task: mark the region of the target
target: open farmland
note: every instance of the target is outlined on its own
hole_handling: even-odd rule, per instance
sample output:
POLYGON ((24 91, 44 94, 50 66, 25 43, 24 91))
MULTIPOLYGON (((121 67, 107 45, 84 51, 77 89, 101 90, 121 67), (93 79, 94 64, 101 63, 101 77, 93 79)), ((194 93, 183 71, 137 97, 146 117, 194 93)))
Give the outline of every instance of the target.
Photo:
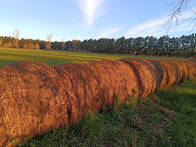
MULTIPOLYGON (((82 54, 69 52, 65 52, 64 57, 68 56, 73 64, 69 64, 57 63, 62 65, 50 66, 44 63, 26 62, 21 62, 1 67, 0 72, 1 79, 0 80, 1 85, 0 90, 1 99, 0 104, 2 123, 2 127, 0 131, 0 138, 2 145, 9 144, 15 144, 27 140, 32 137, 48 132, 61 126, 70 128, 76 124, 85 116, 92 113, 96 113, 102 111, 109 112, 111 107, 115 112, 119 110, 121 105, 125 105, 130 107, 137 106, 137 102, 143 102, 142 98, 147 99, 146 96, 150 96, 153 101, 155 99, 149 95, 162 88, 172 88, 172 86, 180 83, 183 81, 196 76, 196 65, 194 60, 169 60, 172 58, 142 57, 126 58, 129 56, 112 55, 82 54), (87 62, 92 61, 88 63, 73 63, 76 62, 87 62), (93 60, 108 59, 100 61, 93 61, 93 60)), ((55 52, 51 51, 45 52, 40 51, 36 52, 31 51, 29 54, 23 54, 24 50, 18 50, 17 54, 9 54, 11 60, 18 56, 25 56, 22 61, 27 61, 46 62, 59 57, 64 52, 55 52), (43 53, 48 54, 45 57, 43 53), (19 55, 19 51, 22 51, 19 55)), ((157 109, 173 118, 176 112, 158 105, 158 107, 156 102, 151 104, 157 109)), ((141 109, 142 109, 146 107, 142 104, 141 109)), ((18 60, 12 60, 13 63, 18 60)), ((168 119, 164 117, 163 119, 168 119)))
MULTIPOLYGON (((171 58, 165 57, 142 56, 134 56, 124 55, 106 54, 102 54, 75 52, 55 51, 36 50, 24 49, 14 49, 0 48, 0 66, 17 62, 18 61, 29 61, 42 62, 46 63, 50 65, 55 65, 69 63, 77 63, 86 62, 94 60, 111 59, 121 59, 131 57, 141 58, 150 59, 171 59, 171 58)), ((183 59, 184 61, 184 58, 172 58, 172 59, 182 60, 183 59)))

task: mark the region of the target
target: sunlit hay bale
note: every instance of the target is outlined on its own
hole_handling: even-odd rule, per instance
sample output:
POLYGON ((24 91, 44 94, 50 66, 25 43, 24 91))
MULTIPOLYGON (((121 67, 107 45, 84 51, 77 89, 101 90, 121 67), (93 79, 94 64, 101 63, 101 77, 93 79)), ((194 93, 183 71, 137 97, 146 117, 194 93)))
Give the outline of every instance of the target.
POLYGON ((133 68, 138 80, 139 86, 140 86, 139 89, 141 92, 140 97, 144 97, 155 91, 156 87, 156 79, 155 74, 150 66, 151 65, 149 65, 141 60, 136 60, 132 59, 134 60, 128 59, 130 60, 124 60, 122 61, 126 63, 132 68, 133 68))
POLYGON ((189 79, 189 70, 190 70, 188 66, 187 67, 187 62, 185 61, 179 61, 178 60, 179 64, 181 64, 182 67, 184 72, 184 76, 183 79, 185 80, 189 79))
POLYGON ((0 134, 0 146, 5 146, 13 142, 19 142, 25 140, 29 137, 41 134, 58 127, 61 125, 68 127, 78 122, 84 114, 90 111, 94 111, 98 112, 103 106, 110 105, 114 105, 119 97, 122 101, 130 96, 136 96, 144 97, 155 91, 159 84, 161 88, 168 88, 182 79, 181 73, 183 70, 185 78, 196 76, 195 62, 191 61, 170 61, 160 60, 156 61, 141 59, 127 59, 122 61, 110 60, 97 61, 83 64, 69 64, 52 67, 46 64, 41 63, 23 62, 11 65, 8 65, 0 68, 0 134), (139 94, 137 89, 139 89, 141 93, 139 94))
POLYGON ((172 61, 178 68, 178 77, 176 83, 177 84, 181 83, 182 82, 185 80, 185 74, 182 64, 177 60, 172 60, 172 61))
POLYGON ((152 77, 153 81, 152 79, 153 86, 151 90, 151 92, 155 92, 156 90, 156 88, 157 90, 161 81, 159 81, 159 72, 161 75, 161 71, 157 71, 157 70, 154 63, 149 60, 145 59, 140 59, 137 61, 144 63, 148 68, 151 72, 151 74, 153 78, 152 77))
POLYGON ((114 60, 107 60, 105 65, 110 64, 112 65, 110 66, 113 72, 112 81, 114 78, 114 85, 117 85, 117 87, 115 87, 115 91, 114 93, 115 97, 119 95, 120 96, 122 100, 129 97, 130 96, 134 96, 136 91, 139 87, 139 86, 136 80, 137 77, 134 72, 134 69, 130 68, 130 66, 123 62, 114 60))
POLYGON ((88 64, 67 64, 63 65, 54 67, 59 74, 61 81, 60 92, 59 90, 61 97, 63 97, 68 101, 66 101, 68 108, 67 106, 68 116, 68 121, 69 125, 73 125, 74 124, 80 120, 84 113, 89 110, 94 111, 98 111, 100 108, 102 103, 99 101, 101 101, 98 96, 99 92, 99 84, 95 75, 94 71, 91 70, 87 65, 88 64))
POLYGON ((161 89, 165 89, 166 88, 169 81, 169 75, 168 70, 165 64, 161 64, 158 60, 157 62, 159 62, 159 66, 160 65, 163 72, 163 77, 159 87, 161 89))
POLYGON ((196 69, 195 62, 193 60, 189 60, 185 62, 187 63, 186 64, 189 69, 188 77, 191 78, 195 77, 196 75, 196 69))
POLYGON ((87 88, 85 90, 87 99, 86 97, 85 111, 88 113, 89 111, 93 111, 96 112, 100 110, 104 103, 104 98, 102 93, 103 89, 102 90, 101 85, 100 78, 101 78, 99 74, 100 71, 97 70, 95 66, 89 63, 90 64, 83 64, 84 66, 83 65, 84 70, 88 69, 87 72, 88 73, 84 76, 83 77, 86 83, 85 87, 87 88))
POLYGON ((163 73, 164 75, 163 70, 159 62, 155 60, 151 60, 136 58, 134 58, 134 60, 138 60, 146 63, 149 65, 150 65, 150 70, 152 70, 154 74, 154 76, 156 79, 156 89, 159 89, 163 78, 163 73))
POLYGON ((166 66, 166 65, 160 63, 160 60, 156 59, 157 60, 148 60, 146 61, 151 62, 152 65, 153 63, 155 70, 156 68, 155 72, 157 77, 157 89, 161 89, 166 88, 167 85, 169 80, 168 81, 169 76, 167 67, 166 66))
POLYGON ((114 84, 116 79, 116 76, 114 76, 114 73, 111 68, 112 65, 103 61, 99 61, 101 62, 94 62, 90 63, 92 71, 93 69, 97 75, 99 83, 100 89, 100 95, 102 98, 102 105, 108 104, 112 104, 114 101, 115 94, 115 90, 117 86, 117 85, 114 84))
POLYGON ((101 98, 105 98, 103 100, 103 105, 110 105, 115 103, 118 97, 119 98, 122 100, 131 96, 135 95, 135 91, 138 87, 136 80, 135 82, 136 77, 132 69, 126 64, 122 62, 115 60, 102 60, 104 61, 93 62, 89 63, 89 66, 91 66, 91 68, 97 75, 97 77, 99 77, 100 90, 100 94, 101 98))
POLYGON ((37 135, 57 127, 63 122, 66 117, 60 110, 62 108, 60 103, 61 99, 58 95, 58 83, 59 85, 58 75, 55 70, 51 67, 45 64, 39 63, 40 64, 28 62, 16 63, 18 64, 8 65, 0 68, 0 105, 0 125, 1 123, 0 132, 0 146, 4 146, 14 140, 19 142, 31 136, 37 135), (65 118, 60 117, 62 114, 65 118))
POLYGON ((184 73, 182 72, 184 72, 182 66, 179 65, 177 60, 167 60, 168 63, 172 65, 175 71, 176 79, 174 83, 173 84, 173 85, 176 84, 180 83, 182 81, 183 75, 184 73))
POLYGON ((169 61, 165 60, 159 60, 160 64, 161 64, 166 67, 168 75, 168 80, 166 85, 163 85, 166 87, 162 87, 162 86, 161 84, 161 88, 171 88, 171 86, 175 84, 177 80, 178 74, 177 70, 177 66, 176 66, 169 61))
POLYGON ((153 60, 149 60, 154 66, 156 70, 155 71, 155 72, 157 76, 157 82, 158 80, 157 84, 157 88, 158 90, 161 86, 162 83, 163 85, 163 80, 164 80, 168 81, 165 79, 168 75, 165 70, 163 66, 162 68, 162 65, 158 62, 160 61, 153 60))
POLYGON ((61 83, 59 90, 61 97, 67 97, 68 101, 67 103, 69 116, 68 123, 70 124, 74 124, 82 117, 84 113, 91 111, 99 111, 102 106, 114 104, 118 95, 123 100, 129 96, 134 96, 134 91, 138 86, 134 79, 137 78, 136 77, 132 69, 126 64, 122 62, 118 61, 108 60, 101 61, 91 62, 87 64, 68 64, 54 67, 59 74, 61 83))
POLYGON ((192 64, 193 64, 194 72, 194 77, 196 77, 196 60, 192 59, 194 60, 191 60, 192 64))

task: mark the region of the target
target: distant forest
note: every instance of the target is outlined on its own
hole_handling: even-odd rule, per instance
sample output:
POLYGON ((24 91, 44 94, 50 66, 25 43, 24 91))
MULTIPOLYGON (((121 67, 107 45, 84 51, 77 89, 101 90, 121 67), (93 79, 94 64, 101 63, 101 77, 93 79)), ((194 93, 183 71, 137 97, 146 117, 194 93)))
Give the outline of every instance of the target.
POLYGON ((165 56, 174 56, 189 57, 194 55, 195 54, 196 44, 196 34, 192 34, 187 36, 184 35, 180 37, 175 37, 171 38, 168 36, 163 36, 159 38, 156 38, 152 36, 145 37, 130 38, 126 39, 125 37, 122 37, 118 39, 110 39, 106 38, 96 39, 91 39, 82 41, 78 40, 57 42, 39 40, 25 39, 24 38, 20 39, 19 39, 15 37, 4 37, 0 36, 0 47, 3 48, 12 48, 35 49, 50 50, 73 51, 90 52, 101 53, 117 53, 121 54, 142 55, 165 56))

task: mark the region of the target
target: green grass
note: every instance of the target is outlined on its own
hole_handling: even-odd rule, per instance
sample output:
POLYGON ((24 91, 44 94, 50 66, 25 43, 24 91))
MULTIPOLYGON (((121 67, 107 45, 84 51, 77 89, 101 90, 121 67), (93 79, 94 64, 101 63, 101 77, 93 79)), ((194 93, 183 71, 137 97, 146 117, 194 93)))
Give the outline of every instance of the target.
MULTIPOLYGON (((104 108, 98 113, 90 113, 81 120, 77 125, 67 129, 61 127, 58 129, 36 137, 27 142, 24 143, 20 146, 44 146, 52 147, 59 146, 128 146, 133 146, 132 140, 136 140, 138 146, 145 146, 174 147, 172 146, 181 147, 192 147, 196 146, 196 107, 195 103, 196 93, 196 79, 192 80, 189 80, 171 90, 161 90, 154 94, 144 100, 139 100, 134 106, 127 103, 119 103, 116 107, 104 108)), ((128 100, 132 102, 132 99, 128 100)))
MULTIPOLYGON (((141 58, 154 59, 170 59, 172 58, 165 57, 137 56, 124 55, 106 54, 85 53, 76 52, 60 51, 48 51, 40 50, 20 49, 15 49, 1 48, 0 51, 0 66, 17 62, 18 61, 27 61, 42 62, 46 63, 50 65, 55 65, 67 63, 77 63, 86 62, 94 60, 111 59, 119 59, 133 57, 141 58)), ((174 58, 177 59, 184 59, 182 58, 174 58)))

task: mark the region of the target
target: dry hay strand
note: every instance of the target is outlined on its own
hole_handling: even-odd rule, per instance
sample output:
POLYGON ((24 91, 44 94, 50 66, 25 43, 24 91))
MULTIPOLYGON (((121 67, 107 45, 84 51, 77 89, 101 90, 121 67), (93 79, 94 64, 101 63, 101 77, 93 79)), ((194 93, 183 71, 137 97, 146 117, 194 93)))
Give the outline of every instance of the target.
POLYGON ((133 68, 135 73, 137 77, 137 79, 136 79, 138 83, 139 87, 139 89, 141 93, 139 96, 140 97, 144 97, 148 95, 156 90, 156 84, 157 86, 156 82, 157 82, 156 76, 152 69, 150 65, 141 60, 130 59, 126 60, 121 60, 126 63, 132 68, 133 68))
POLYGON ((49 66, 41 63, 22 62, 16 64, 4 66, 5 67, 0 68, 0 86, 0 122, 1 126, 0 133, 1 138, 0 142, 0 146, 4 146, 9 143, 14 139, 18 139, 18 141, 22 141, 30 135, 34 135, 41 134, 53 128, 57 128, 63 120, 59 119, 60 114, 57 110, 60 108, 58 104, 60 98, 57 96, 58 90, 58 86, 59 82, 58 80, 58 76, 55 70, 49 66))

